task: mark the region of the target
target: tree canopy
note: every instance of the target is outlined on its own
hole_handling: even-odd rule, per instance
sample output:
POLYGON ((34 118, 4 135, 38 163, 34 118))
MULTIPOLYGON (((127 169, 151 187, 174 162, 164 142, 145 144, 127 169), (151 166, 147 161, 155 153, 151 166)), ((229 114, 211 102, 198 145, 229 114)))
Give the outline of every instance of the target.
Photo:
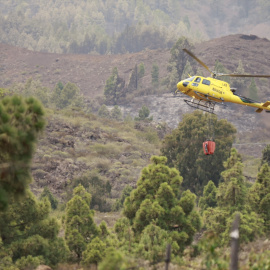
POLYGON ((254 24, 267 23, 270 5, 267 0, 254 1, 234 1, 230 0, 226 2, 219 0, 212 1, 210 5, 208 0, 195 0, 191 1, 183 0, 177 1, 173 0, 155 1, 132 0, 76 1, 71 2, 59 0, 45 2, 41 0, 23 0, 19 2, 8 0, 2 0, 0 14, 0 39, 2 43, 6 43, 36 51, 43 51, 57 53, 72 53, 87 54, 93 52, 104 54, 110 52, 116 53, 135 52, 145 49, 170 48, 179 36, 185 36, 197 40, 212 38, 220 35, 217 29, 213 29, 212 24, 214 18, 216 25, 223 25, 228 33, 236 32, 231 29, 241 29, 245 23, 254 24), (201 9, 193 8, 200 5, 206 6, 208 16, 201 16, 201 9), (235 16, 228 16, 233 8, 235 16), (197 17, 196 25, 191 18, 197 17), (224 18, 229 22, 224 26, 224 18), (198 29, 197 25, 203 25, 198 29))
POLYGON ((83 252, 86 250, 87 244, 91 242, 98 234, 98 229, 93 219, 94 211, 90 210, 91 196, 84 188, 81 184, 73 190, 73 198, 67 203, 65 219, 65 236, 67 244, 72 252, 74 253, 78 260, 81 260, 83 252))
POLYGON ((24 98, 17 96, 8 97, 8 96, 0 100, 0 161, 1 165, 0 170, 0 209, 5 209, 10 198, 14 196, 17 197, 24 194, 28 186, 32 179, 30 167, 34 151, 38 136, 44 128, 45 124, 44 113, 43 108, 39 101, 34 98, 24 98))
POLYGON ((10 200, 8 210, 0 212, 0 225, 1 229, 0 233, 0 237, 3 246, 0 249, 6 251, 0 254, 0 269, 1 267, 1 261, 3 262, 9 256, 14 262, 20 259, 29 256, 36 258, 40 256, 42 262, 52 265, 65 261, 69 253, 69 251, 63 239, 58 237, 60 227, 55 218, 49 218, 50 204, 47 199, 39 201, 38 202, 32 192, 27 189, 23 200, 17 201, 14 199, 10 200))
POLYGON ((179 123, 178 128, 172 131, 173 132, 165 137, 161 151, 164 156, 168 159, 167 163, 170 167, 174 167, 178 169, 183 177, 183 187, 199 194, 201 194, 204 186, 211 180, 217 185, 220 179, 220 174, 224 169, 223 163, 229 156, 233 141, 237 130, 225 119, 218 120, 215 115, 210 116, 199 111, 192 112, 194 113, 184 115, 182 122, 179 123), (211 123, 213 130, 213 134, 215 138, 216 148, 214 155, 205 156, 203 152, 202 143, 206 140, 209 135, 209 117, 211 117, 211 123))
MULTIPOLYGON (((221 173, 223 182, 221 182, 216 190, 216 201, 210 205, 208 198, 209 197, 208 192, 210 186, 204 190, 204 194, 200 202, 208 202, 208 206, 206 208, 204 203, 200 205, 206 209, 203 213, 204 223, 208 231, 211 231, 218 235, 221 242, 225 244, 229 243, 229 232, 236 213, 240 213, 240 240, 243 242, 253 241, 257 237, 262 235, 264 231, 263 221, 262 216, 258 215, 255 211, 253 211, 250 205, 250 199, 248 199, 248 192, 243 173, 243 165, 241 161, 241 157, 236 150, 237 149, 232 148, 230 156, 224 164, 225 170, 221 173)), ((211 187, 213 191, 215 188, 211 187)), ((253 192, 254 196, 256 199, 256 196, 253 192)), ((258 195, 259 192, 255 193, 258 195)))
MULTIPOLYGON (((144 231, 146 234, 146 227, 152 223, 159 227, 163 230, 168 231, 172 238, 177 244, 175 251, 183 250, 184 246, 191 243, 194 234, 199 229, 201 225, 199 216, 197 212, 194 208, 195 205, 196 195, 187 190, 181 193, 181 188, 182 178, 177 170, 173 168, 171 169, 165 165, 167 158, 163 157, 154 156, 150 159, 153 163, 143 169, 141 176, 137 183, 137 188, 132 191, 129 197, 126 198, 124 205, 124 214, 131 222, 135 234, 140 234, 144 231)), ((158 232, 160 229, 156 228, 158 232)))

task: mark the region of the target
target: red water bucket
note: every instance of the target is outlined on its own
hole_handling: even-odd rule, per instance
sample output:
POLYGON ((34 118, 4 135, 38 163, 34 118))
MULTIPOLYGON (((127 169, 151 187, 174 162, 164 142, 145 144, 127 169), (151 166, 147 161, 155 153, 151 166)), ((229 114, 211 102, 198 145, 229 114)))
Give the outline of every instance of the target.
POLYGON ((214 154, 215 148, 215 142, 210 140, 206 140, 208 141, 203 142, 203 146, 204 154, 206 155, 210 155, 214 154))

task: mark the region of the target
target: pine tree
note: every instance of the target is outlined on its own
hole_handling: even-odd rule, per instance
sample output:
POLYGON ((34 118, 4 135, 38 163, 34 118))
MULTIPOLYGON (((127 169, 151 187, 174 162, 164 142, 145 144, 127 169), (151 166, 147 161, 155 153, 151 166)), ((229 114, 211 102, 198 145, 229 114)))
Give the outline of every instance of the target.
POLYGON ((123 120, 122 119, 122 112, 120 108, 118 107, 120 106, 115 105, 112 110, 111 113, 111 117, 116 120, 119 121, 123 120))
POLYGON ((119 77, 117 67, 114 67, 112 71, 112 72, 111 76, 107 79, 104 90, 104 94, 106 99, 106 104, 110 104, 115 105, 119 100, 119 99, 125 95, 124 90, 125 86, 125 82, 123 79, 119 77))
POLYGON ((172 237, 172 236, 168 231, 164 230, 152 223, 147 226, 144 229, 141 236, 140 241, 137 248, 137 253, 145 259, 150 261, 151 263, 155 264, 160 261, 164 258, 164 252, 166 249, 167 244, 171 244, 173 253, 176 254, 179 252, 179 247, 176 241, 172 237))
POLYGON ((264 163, 261 168, 258 174, 256 181, 250 189, 248 198, 251 204, 252 209, 257 213, 263 218, 265 227, 267 231, 270 231, 270 177, 270 168, 268 164, 264 163))
POLYGON ((83 105, 82 99, 81 95, 80 90, 74 83, 68 82, 64 87, 62 90, 57 102, 57 107, 61 109, 66 107, 71 106, 82 107, 83 105))
POLYGON ((183 71, 183 73, 181 77, 181 81, 182 80, 187 78, 190 77, 193 72, 191 65, 189 61, 188 60, 183 71))
POLYGON ((261 162, 261 166, 265 163, 267 163, 270 167, 270 144, 268 145, 263 149, 261 162))
POLYGON ((138 89, 138 82, 139 78, 138 73, 138 68, 136 64, 131 73, 131 74, 127 88, 128 93, 129 92, 132 92, 138 89))
POLYGON ((87 246, 85 251, 84 251, 82 255, 83 255, 82 264, 86 266, 91 266, 89 265, 94 264, 96 265, 104 258, 106 245, 101 241, 99 237, 95 237, 87 246))
POLYGON ((30 168, 36 142, 38 136, 45 126, 44 113, 43 108, 37 100, 33 98, 24 98, 17 96, 3 98, 0 102, 0 161, 1 165, 0 170, 0 210, 6 208, 8 202, 13 196, 17 197, 24 194, 32 178, 30 168))
POLYGON ((200 198, 199 203, 199 207, 200 207, 202 212, 208 208, 211 207, 213 208, 217 206, 217 202, 216 195, 217 189, 214 183, 210 180, 206 186, 204 188, 203 192, 203 196, 200 198))
POLYGON ((48 187, 45 187, 43 190, 43 191, 40 196, 40 199, 47 198, 48 198, 49 201, 51 205, 52 209, 56 209, 58 205, 58 201, 53 195, 50 191, 48 187))
POLYGON ((127 197, 128 197, 133 189, 131 186, 127 185, 122 191, 121 196, 120 198, 116 200, 115 204, 113 205, 113 209, 114 211, 118 211, 119 209, 123 207, 123 204, 126 198, 127 197))
POLYGON ((165 165, 167 158, 154 156, 151 158, 152 164, 142 170, 141 176, 137 183, 137 188, 132 191, 129 197, 126 198, 124 205, 124 215, 131 221, 133 229, 136 235, 140 235, 147 226, 153 222, 163 230, 170 231, 174 228, 179 228, 179 232, 177 231, 173 232, 173 237, 182 251, 184 246, 191 243, 194 234, 200 227, 200 219, 198 214, 194 209, 196 196, 188 190, 184 192, 180 195, 180 190, 182 178, 176 169, 171 169, 165 165))
POLYGON ((203 214, 204 218, 204 222, 208 231, 211 231, 220 236, 220 241, 224 244, 229 243, 229 235, 232 223, 236 213, 240 213, 240 241, 243 242, 253 241, 257 237, 263 234, 264 227, 263 226, 263 220, 251 209, 247 194, 247 190, 244 176, 243 175, 243 165, 241 161, 241 156, 237 153, 236 149, 232 149, 230 157, 227 160, 224 165, 226 170, 221 173, 224 182, 220 183, 217 189, 216 195, 217 203, 217 207, 210 207, 205 210, 203 214))
POLYGON ((144 63, 140 63, 138 67, 138 79, 141 79, 145 74, 145 68, 144 63))
POLYGON ((81 261, 83 251, 86 249, 88 243, 94 238, 98 235, 99 231, 93 219, 94 211, 90 210, 91 196, 88 192, 86 192, 83 186, 80 185, 74 189, 73 194, 73 198, 68 202, 66 207, 65 224, 65 238, 70 250, 75 253, 77 259, 81 261))
POLYGON ((241 161, 241 157, 237 152, 237 150, 233 148, 230 156, 226 162, 224 162, 224 166, 226 170, 221 173, 222 179, 223 177, 224 182, 220 183, 217 193, 217 202, 220 207, 230 208, 230 211, 240 211, 244 209, 246 200, 247 190, 245 182, 245 179, 243 175, 243 165, 241 161))
POLYGON ((103 104, 99 109, 98 111, 98 115, 103 118, 110 118, 110 112, 105 104, 103 104))
POLYGON ((10 202, 7 210, 0 213, 0 228, 1 226, 0 237, 2 240, 3 249, 7 251, 10 250, 13 252, 9 255, 14 263, 15 262, 23 257, 27 258, 28 256, 37 257, 42 256, 44 262, 52 266, 57 264, 57 263, 65 261, 68 255, 68 249, 63 239, 57 237, 58 235, 60 227, 55 218, 49 218, 50 204, 47 198, 39 202, 32 193, 32 192, 27 189, 23 200, 18 201, 13 198, 10 202))
POLYGON ((135 243, 134 230, 133 232, 129 219, 126 217, 124 217, 117 220, 114 226, 114 232, 116 233, 117 239, 119 242, 119 247, 126 252, 131 253, 132 249, 133 250, 135 243))
POLYGON ((168 76, 167 81, 169 86, 173 93, 174 93, 177 88, 176 86, 179 81, 179 75, 177 70, 176 65, 175 63, 172 63, 170 68, 168 67, 169 71, 170 69, 170 74, 168 76))
POLYGON ((159 68, 157 64, 154 64, 152 67, 151 75, 152 77, 152 84, 154 87, 158 87, 159 85, 159 68))
POLYGON ((111 185, 109 181, 102 178, 99 174, 94 171, 86 171, 85 173, 73 179, 72 180, 67 191, 67 197, 70 198, 72 197, 72 193, 74 188, 81 184, 85 189, 91 193, 91 200, 90 205, 89 205, 91 209, 97 209, 100 211, 107 211, 111 210, 107 203, 107 198, 110 197, 111 189, 111 185))
POLYGON ((139 111, 139 116, 134 118, 136 119, 134 120, 138 121, 142 121, 145 120, 152 121, 153 117, 151 117, 153 116, 149 117, 150 113, 150 111, 148 107, 144 105, 143 105, 141 109, 139 111))
POLYGON ((212 136, 215 136, 216 147, 215 154, 206 158, 203 152, 202 144, 209 135, 209 116, 199 111, 196 111, 190 114, 186 114, 183 118, 182 122, 180 122, 177 129, 173 130, 171 134, 167 135, 164 140, 161 150, 162 154, 167 157, 169 166, 177 168, 181 173, 184 179, 183 184, 183 189, 188 189, 200 195, 204 187, 211 179, 217 186, 220 179, 220 174, 224 169, 223 162, 229 157, 231 148, 236 131, 234 127, 230 123, 225 120, 218 120, 216 116, 211 116, 211 124, 213 128, 212 136))
POLYGON ((126 262, 126 260, 123 254, 118 250, 115 250, 117 249, 111 247, 106 250, 106 255, 103 259, 101 263, 99 265, 99 270, 124 270, 128 268, 131 268, 132 266, 130 263, 126 262))
POLYGON ((184 70, 188 60, 188 56, 182 49, 186 48, 190 50, 192 47, 191 43, 189 42, 187 38, 183 37, 179 38, 170 51, 171 55, 167 69, 169 73, 168 78, 169 76, 169 83, 168 88, 172 90, 173 91, 175 91, 177 83, 179 82, 182 77, 184 70))
POLYGON ((51 98, 51 102, 52 104, 56 104, 57 106, 57 103, 60 97, 62 91, 64 87, 64 85, 60 80, 55 86, 53 90, 51 98))

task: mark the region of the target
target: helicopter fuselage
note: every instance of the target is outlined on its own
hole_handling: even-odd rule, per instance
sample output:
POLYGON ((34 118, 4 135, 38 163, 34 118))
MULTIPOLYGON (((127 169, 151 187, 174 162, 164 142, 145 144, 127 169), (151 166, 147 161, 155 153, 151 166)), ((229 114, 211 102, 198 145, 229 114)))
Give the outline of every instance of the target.
POLYGON ((270 103, 261 103, 245 97, 236 94, 234 89, 232 90, 228 82, 209 77, 194 76, 189 78, 179 81, 177 85, 177 90, 189 96, 193 99, 197 99, 206 101, 211 102, 220 103, 229 102, 258 108, 257 112, 261 112, 263 110, 270 110, 270 103))

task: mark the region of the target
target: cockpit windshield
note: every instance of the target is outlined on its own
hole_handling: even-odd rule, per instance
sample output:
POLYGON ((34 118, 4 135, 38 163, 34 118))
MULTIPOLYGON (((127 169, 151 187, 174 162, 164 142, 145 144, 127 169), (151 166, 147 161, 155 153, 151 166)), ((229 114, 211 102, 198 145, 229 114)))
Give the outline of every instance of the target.
POLYGON ((184 80, 186 81, 193 81, 195 77, 194 75, 193 77, 191 77, 184 80))

